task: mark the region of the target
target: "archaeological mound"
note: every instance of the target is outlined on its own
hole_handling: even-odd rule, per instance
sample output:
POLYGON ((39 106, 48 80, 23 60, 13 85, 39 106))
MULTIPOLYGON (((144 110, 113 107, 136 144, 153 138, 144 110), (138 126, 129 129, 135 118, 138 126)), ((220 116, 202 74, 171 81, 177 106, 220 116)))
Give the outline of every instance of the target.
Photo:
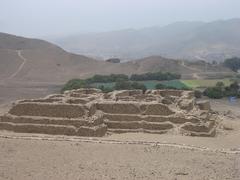
POLYGON ((215 136, 216 130, 216 116, 211 110, 208 101, 196 102, 193 91, 169 90, 149 90, 143 93, 141 90, 132 90, 114 91, 110 93, 104 93, 96 89, 79 89, 77 90, 67 91, 63 94, 54 94, 40 99, 22 100, 15 102, 7 113, 0 117, 0 129, 9 131, 27 133, 35 133, 78 136, 97 136, 99 137, 113 133, 140 132, 162 134, 162 133, 179 134, 194 136, 215 136))

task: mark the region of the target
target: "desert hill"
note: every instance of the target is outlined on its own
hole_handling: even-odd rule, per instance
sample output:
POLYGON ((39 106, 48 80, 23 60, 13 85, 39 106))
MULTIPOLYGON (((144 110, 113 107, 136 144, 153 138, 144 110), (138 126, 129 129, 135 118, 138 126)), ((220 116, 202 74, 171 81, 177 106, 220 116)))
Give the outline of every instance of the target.
POLYGON ((125 59, 137 59, 144 57, 155 55, 159 55, 171 58, 179 58, 195 60, 206 60, 210 62, 214 60, 218 61, 222 61, 226 58, 234 56, 240 56, 240 35, 238 31, 240 27, 240 19, 232 19, 228 20, 222 20, 210 22, 179 22, 162 27, 151 27, 137 30, 133 29, 109 32, 100 33, 80 34, 56 39, 53 41, 62 47, 72 52, 88 55, 94 57, 101 57, 105 58, 114 57, 119 57, 125 59))
POLYGON ((8 106, 9 102, 14 101, 17 99, 42 97, 50 93, 60 92, 61 85, 70 79, 85 76, 90 72, 94 72, 95 67, 100 67, 101 62, 96 61, 96 60, 79 55, 75 55, 67 52, 55 45, 42 40, 25 38, 3 33, 0 33, 0 64, 1 62, 0 71, 0 109, 8 106))
POLYGON ((59 92, 63 84, 67 81, 73 78, 84 78, 89 77, 95 74, 109 74, 113 73, 118 74, 127 74, 129 75, 135 73, 139 74, 148 72, 163 71, 168 71, 182 74, 182 78, 200 78, 205 77, 209 73, 213 74, 220 73, 232 73, 229 69, 225 68, 220 65, 213 65, 202 61, 194 62, 190 62, 165 58, 160 56, 152 56, 137 60, 121 63, 115 63, 99 61, 85 56, 70 53, 55 45, 48 42, 36 39, 30 39, 2 33, 0 35, 0 86, 0 105, 17 99, 42 97, 48 94, 59 92))
POLYGON ((83 56, 70 53, 55 45, 48 42, 36 39, 30 39, 2 33, 0 35, 0 58, 1 62, 0 73, 0 79, 7 81, 39 82, 58 83, 63 83, 72 78, 84 78, 96 74, 100 74, 121 73, 125 74, 142 73, 160 71, 168 71, 187 75, 205 71, 216 72, 229 72, 229 70, 219 65, 213 65, 200 61, 203 63, 189 63, 182 60, 177 60, 166 58, 159 56, 152 56, 137 60, 121 63, 114 63, 98 61, 94 59, 83 56))
POLYGON ((56 48, 57 48, 61 49, 55 45, 43 40, 38 39, 34 39, 22 37, 17 36, 5 33, 0 33, 0 49, 7 49, 16 50, 39 49, 56 48))
POLYGON ((62 82, 74 77, 76 75, 81 73, 83 75, 89 71, 93 71, 95 66, 99 67, 99 62, 84 56, 71 54, 65 51, 59 47, 55 45, 42 40, 34 39, 30 39, 2 33, 0 35, 0 55, 1 63, 0 72, 1 70, 0 77, 1 80, 11 80, 32 81, 55 82, 62 82))

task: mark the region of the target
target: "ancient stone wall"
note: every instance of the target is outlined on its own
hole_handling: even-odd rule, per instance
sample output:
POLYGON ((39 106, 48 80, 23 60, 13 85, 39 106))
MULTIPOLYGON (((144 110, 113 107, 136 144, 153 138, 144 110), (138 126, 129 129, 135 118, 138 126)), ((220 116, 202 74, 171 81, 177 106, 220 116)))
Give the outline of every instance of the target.
POLYGON ((85 111, 83 106, 79 105, 65 104, 37 103, 31 102, 33 103, 21 103, 14 106, 9 112, 11 114, 19 116, 38 116, 53 117, 57 117, 74 118, 81 117, 85 115, 85 111))
POLYGON ((57 134, 87 136, 104 136, 106 132, 113 133, 135 132, 156 133, 177 133, 194 136, 214 136, 216 129, 216 116, 210 110, 210 106, 208 102, 196 102, 192 91, 164 90, 149 90, 144 93, 140 90, 132 90, 116 91, 109 93, 103 93, 99 90, 95 89, 77 89, 79 90, 67 91, 63 94, 58 94, 50 95, 45 98, 19 101, 14 104, 7 114, 0 117, 0 129, 18 132, 57 134))

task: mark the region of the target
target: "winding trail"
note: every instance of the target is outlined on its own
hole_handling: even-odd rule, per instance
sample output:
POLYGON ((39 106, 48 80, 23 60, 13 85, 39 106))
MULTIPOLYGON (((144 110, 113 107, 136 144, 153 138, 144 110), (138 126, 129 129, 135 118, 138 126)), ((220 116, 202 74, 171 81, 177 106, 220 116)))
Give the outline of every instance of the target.
POLYGON ((91 143, 110 144, 122 144, 137 145, 141 145, 158 146, 173 147, 183 149, 212 152, 216 153, 233 154, 240 154, 240 149, 212 149, 207 147, 203 147, 191 145, 172 143, 159 142, 143 141, 123 141, 119 140, 107 139, 92 137, 74 137, 60 136, 40 135, 28 135, 30 136, 24 135, 0 135, 0 138, 11 139, 33 140, 38 140, 53 141, 80 142, 91 143))
MULTIPOLYGON (((200 70, 199 69, 187 66, 186 66, 184 61, 181 61, 181 65, 186 68, 190 70, 200 72, 200 70)), ((193 78, 197 79, 201 79, 201 77, 196 73, 194 73, 192 74, 193 78)))
POLYGON ((187 66, 186 66, 184 61, 181 61, 181 65, 186 68, 191 70, 200 72, 200 70, 199 69, 187 66))
POLYGON ((24 60, 23 61, 22 63, 18 68, 12 75, 8 77, 8 79, 12 79, 13 78, 22 70, 24 66, 27 61, 27 59, 23 57, 22 52, 21 50, 18 50, 16 51, 20 59, 24 60))

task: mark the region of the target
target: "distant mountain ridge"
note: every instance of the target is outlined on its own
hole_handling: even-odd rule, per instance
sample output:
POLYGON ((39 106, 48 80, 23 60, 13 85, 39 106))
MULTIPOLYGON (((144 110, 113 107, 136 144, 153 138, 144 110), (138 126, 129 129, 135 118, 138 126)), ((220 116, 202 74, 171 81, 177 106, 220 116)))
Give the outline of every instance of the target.
POLYGON ((220 65, 213 65, 204 62, 192 64, 184 61, 161 57, 162 56, 151 56, 128 62, 119 63, 103 62, 81 55, 70 53, 55 45, 46 41, 15 36, 8 34, 0 33, 0 81, 8 82, 9 81, 19 82, 50 83, 63 83, 73 78, 84 78, 89 77, 95 74, 125 74, 129 75, 134 74, 139 74, 149 72, 163 71, 164 72, 172 72, 181 74, 185 77, 194 78, 194 73, 207 72, 231 72, 230 70, 220 65))
POLYGON ((240 35, 239 31, 240 27, 240 19, 232 19, 228 20, 222 20, 205 23, 206 22, 178 22, 162 27, 152 27, 136 30, 133 29, 118 31, 99 33, 82 34, 56 39, 53 41, 65 49, 75 53, 84 54, 89 56, 106 58, 117 57, 125 59, 137 59, 148 56, 159 55, 170 58, 185 59, 193 60, 222 61, 226 58, 236 56, 240 56, 240 35))

